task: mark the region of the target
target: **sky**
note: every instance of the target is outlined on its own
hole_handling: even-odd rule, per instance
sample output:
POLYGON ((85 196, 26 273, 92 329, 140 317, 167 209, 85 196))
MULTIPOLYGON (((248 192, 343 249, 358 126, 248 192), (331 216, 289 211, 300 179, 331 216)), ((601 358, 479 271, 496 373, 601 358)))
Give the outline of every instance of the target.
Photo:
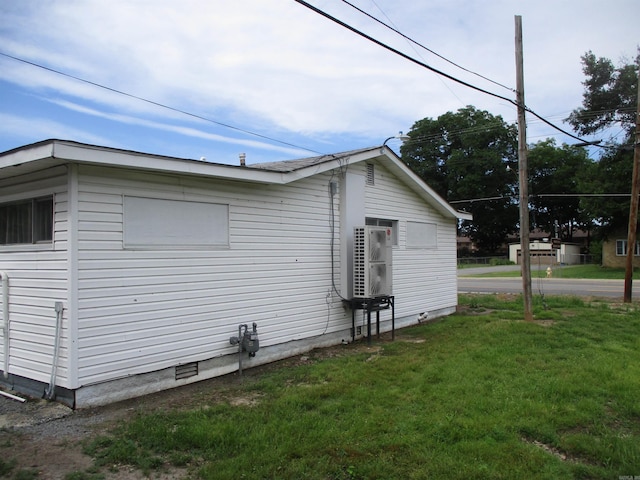
MULTIPOLYGON (((238 165, 239 153, 246 153, 247 164, 301 158, 381 145, 400 131, 409 132, 414 123, 471 105, 516 124, 517 110, 508 100, 516 98, 515 15, 522 17, 525 103, 531 110, 563 129, 573 132, 564 119, 581 104, 584 90, 581 58, 588 50, 617 64, 633 62, 640 44, 640 0, 333 0, 309 0, 309 4, 415 60, 495 95, 490 95, 455 82, 358 35, 294 0, 0 0, 0 152, 52 138, 162 155, 238 165), (375 17, 428 49, 415 44, 371 18, 375 17)), ((528 144, 552 138, 559 144, 577 142, 530 115, 526 116, 528 144)), ((398 152, 400 140, 392 137, 386 144, 398 152)))

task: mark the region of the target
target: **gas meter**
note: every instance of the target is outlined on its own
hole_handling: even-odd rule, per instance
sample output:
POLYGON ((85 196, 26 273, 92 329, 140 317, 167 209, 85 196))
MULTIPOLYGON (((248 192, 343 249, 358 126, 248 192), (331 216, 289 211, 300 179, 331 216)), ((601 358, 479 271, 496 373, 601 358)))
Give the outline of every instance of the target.
POLYGON ((257 325, 254 321, 252 325, 252 330, 251 332, 246 324, 239 325, 238 332, 238 336, 230 337, 230 345, 238 345, 239 365, 239 374, 242 374, 242 352, 248 352, 249 357, 254 357, 256 352, 259 350, 259 343, 257 329, 257 325))
POLYGON ((257 324, 254 322, 252 325, 253 330, 250 332, 245 324, 244 336, 243 334, 242 339, 242 349, 248 353, 250 357, 254 357, 256 352, 259 350, 259 341, 257 331, 257 324))
POLYGON ((257 325, 254 321, 252 325, 252 331, 249 331, 248 325, 244 324, 239 326, 239 335, 230 338, 230 345, 239 345, 239 353, 244 352, 248 352, 249 356, 254 357, 256 352, 259 350, 259 342, 257 330, 257 325))

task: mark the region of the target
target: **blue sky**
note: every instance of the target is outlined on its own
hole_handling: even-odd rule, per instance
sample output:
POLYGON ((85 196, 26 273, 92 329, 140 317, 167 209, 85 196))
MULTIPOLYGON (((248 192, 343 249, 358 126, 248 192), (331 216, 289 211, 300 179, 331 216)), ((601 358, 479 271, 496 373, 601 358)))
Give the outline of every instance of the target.
MULTIPOLYGON (((0 152, 51 137, 183 158, 201 158, 220 163, 237 163, 239 153, 246 153, 248 163, 291 159, 378 145, 399 131, 409 131, 415 121, 473 105, 514 124, 517 116, 514 105, 443 78, 362 38, 291 0, 108 0, 0 0, 0 54, 0 101, 0 152), (123 95, 10 58, 8 55, 132 95, 123 95), (164 108, 131 96, 171 107, 164 108)), ((514 15, 522 15, 526 104, 538 114, 569 131, 563 119, 581 104, 584 78, 580 57, 588 50, 617 62, 634 59, 640 40, 640 2, 636 0, 350 0, 355 5, 456 64, 514 89, 515 85, 514 15)), ((511 99, 516 95, 511 91, 458 68, 388 30, 340 0, 310 0, 313 5, 410 56, 469 83, 511 99)), ((559 143, 575 142, 531 116, 527 118, 528 143, 552 137, 559 143)), ((393 139, 389 144, 396 150, 400 143, 393 139)))

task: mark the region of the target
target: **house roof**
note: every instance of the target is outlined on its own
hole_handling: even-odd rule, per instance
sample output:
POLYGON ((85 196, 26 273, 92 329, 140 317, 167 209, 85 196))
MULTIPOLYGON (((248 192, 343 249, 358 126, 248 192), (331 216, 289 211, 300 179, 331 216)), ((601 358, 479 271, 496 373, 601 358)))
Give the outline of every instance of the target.
POLYGON ((455 210, 419 177, 409 169, 393 151, 387 147, 373 147, 295 160, 252 164, 246 166, 221 164, 202 160, 185 159, 86 144, 71 141, 51 139, 10 150, 0 154, 0 180, 59 165, 77 163, 136 169, 159 172, 200 176, 230 180, 270 184, 285 184, 334 169, 345 169, 349 165, 364 161, 378 161, 396 175, 410 188, 444 216, 469 220, 473 219, 470 214, 455 210))

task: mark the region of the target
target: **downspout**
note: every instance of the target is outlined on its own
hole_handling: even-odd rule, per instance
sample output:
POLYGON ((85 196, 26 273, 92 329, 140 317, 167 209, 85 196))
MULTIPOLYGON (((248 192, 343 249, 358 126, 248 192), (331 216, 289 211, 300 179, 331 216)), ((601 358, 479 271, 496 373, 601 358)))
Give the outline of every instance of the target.
POLYGON ((2 285, 1 293, 3 309, 3 313, 2 317, 3 321, 1 326, 3 337, 3 344, 4 360, 2 369, 4 378, 8 378, 9 350, 9 278, 7 273, 3 271, 0 271, 0 281, 2 285))
POLYGON ((44 398, 51 401, 54 397, 55 391, 55 381, 58 361, 59 343, 61 329, 63 308, 62 302, 55 302, 56 322, 53 357, 52 364, 52 369, 50 383, 45 391, 44 398))

